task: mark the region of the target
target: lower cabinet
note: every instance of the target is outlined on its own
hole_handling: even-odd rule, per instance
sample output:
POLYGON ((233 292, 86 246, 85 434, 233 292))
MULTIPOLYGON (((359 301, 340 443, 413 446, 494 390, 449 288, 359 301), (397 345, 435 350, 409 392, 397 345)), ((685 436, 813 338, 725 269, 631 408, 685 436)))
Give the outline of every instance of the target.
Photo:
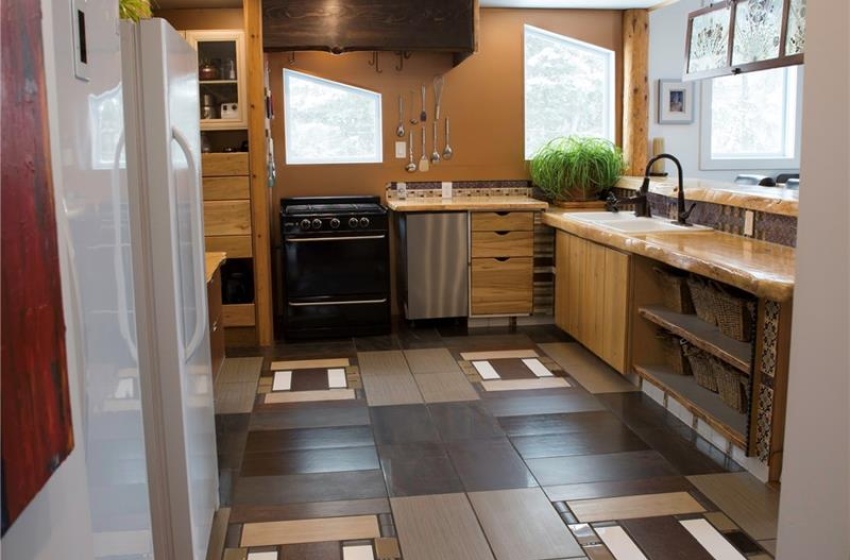
POLYGON ((628 300, 630 285, 630 255, 564 232, 558 231, 556 245, 555 323, 620 373, 627 373, 629 310, 628 300))

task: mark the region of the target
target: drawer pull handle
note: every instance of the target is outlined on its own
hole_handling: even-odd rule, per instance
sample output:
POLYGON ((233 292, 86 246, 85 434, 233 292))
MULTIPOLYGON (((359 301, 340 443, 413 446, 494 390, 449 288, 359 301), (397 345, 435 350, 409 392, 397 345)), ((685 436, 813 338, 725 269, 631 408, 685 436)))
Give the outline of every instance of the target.
POLYGON ((507 211, 499 211, 495 213, 499 216, 503 216, 501 217, 507 216, 511 213, 507 211))
POLYGON ((511 259, 509 258, 511 257, 495 257, 496 260, 500 262, 505 262, 511 259))
POLYGON ((496 231, 495 234, 499 236, 504 236, 511 232, 507 231, 496 231))

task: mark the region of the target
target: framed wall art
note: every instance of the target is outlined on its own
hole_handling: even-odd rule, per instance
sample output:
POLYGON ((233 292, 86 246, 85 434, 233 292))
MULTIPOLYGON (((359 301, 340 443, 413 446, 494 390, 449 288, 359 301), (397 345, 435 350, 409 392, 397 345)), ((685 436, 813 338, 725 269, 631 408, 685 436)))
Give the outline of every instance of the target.
POLYGON ((685 82, 670 80, 658 80, 658 124, 689 124, 693 122, 695 104, 693 82, 685 82))

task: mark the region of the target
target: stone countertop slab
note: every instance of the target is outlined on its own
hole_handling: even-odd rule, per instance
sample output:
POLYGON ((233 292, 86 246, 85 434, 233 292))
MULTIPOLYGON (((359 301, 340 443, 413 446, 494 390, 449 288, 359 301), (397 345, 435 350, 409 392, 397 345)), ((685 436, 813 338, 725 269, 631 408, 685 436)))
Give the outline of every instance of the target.
POLYGON ((636 254, 740 288, 757 296, 780 302, 790 300, 793 295, 795 271, 795 249, 785 246, 721 232, 630 234, 618 232, 600 225, 576 220, 570 217, 571 211, 552 209, 543 214, 543 223, 563 231, 630 253, 636 254))
MULTIPOLYGON (((685 197, 688 202, 707 202, 774 214, 797 217, 798 207, 799 191, 780 187, 753 186, 696 179, 684 179, 685 197)), ((664 178, 652 178, 650 184, 650 192, 676 198, 678 189, 676 176, 672 175, 664 178)), ((639 190, 643 177, 626 176, 618 180, 617 187, 632 190, 639 190)))
POLYGON ((461 211, 524 211, 547 210, 548 204, 544 201, 538 200, 528 197, 507 196, 503 197, 458 197, 449 199, 435 198, 414 198, 402 200, 395 199, 386 201, 387 208, 397 212, 432 212, 461 211))
POLYGON ((226 253, 222 252, 205 252, 205 259, 206 283, 209 283, 216 271, 226 259, 226 253))

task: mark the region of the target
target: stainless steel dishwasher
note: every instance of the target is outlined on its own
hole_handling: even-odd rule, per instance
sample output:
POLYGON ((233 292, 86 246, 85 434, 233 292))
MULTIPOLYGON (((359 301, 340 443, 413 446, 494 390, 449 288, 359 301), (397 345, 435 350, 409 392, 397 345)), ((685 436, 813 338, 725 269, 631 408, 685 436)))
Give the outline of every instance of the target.
POLYGON ((459 317, 466 317, 468 313, 468 212, 457 212, 418 213, 395 213, 398 242, 396 246, 399 303, 407 320, 459 317))

